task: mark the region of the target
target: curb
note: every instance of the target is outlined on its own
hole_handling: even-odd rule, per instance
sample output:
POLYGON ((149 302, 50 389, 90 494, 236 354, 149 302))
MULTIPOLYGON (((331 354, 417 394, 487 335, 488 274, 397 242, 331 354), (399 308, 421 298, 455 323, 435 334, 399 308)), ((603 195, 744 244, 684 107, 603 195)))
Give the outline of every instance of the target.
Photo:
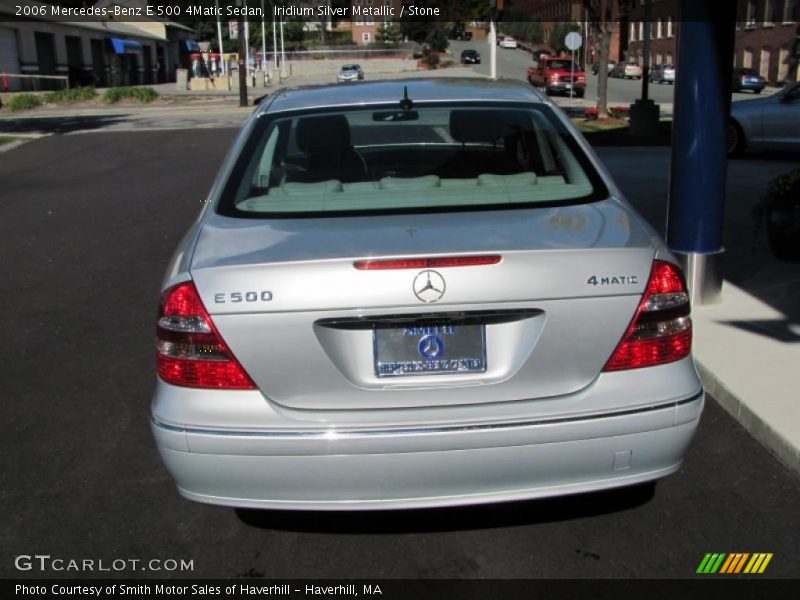
POLYGON ((25 138, 4 144, 0 144, 0 154, 10 151, 30 141, 43 137, 47 137, 52 134, 48 134, 14 133, 9 136, 14 137, 25 138))
POLYGON ((711 395, 723 409, 731 415, 747 432, 776 456, 785 467, 796 474, 800 474, 800 450, 778 432, 763 418, 751 410, 743 400, 730 390, 726 386, 712 371, 696 360, 695 364, 707 394, 711 395))

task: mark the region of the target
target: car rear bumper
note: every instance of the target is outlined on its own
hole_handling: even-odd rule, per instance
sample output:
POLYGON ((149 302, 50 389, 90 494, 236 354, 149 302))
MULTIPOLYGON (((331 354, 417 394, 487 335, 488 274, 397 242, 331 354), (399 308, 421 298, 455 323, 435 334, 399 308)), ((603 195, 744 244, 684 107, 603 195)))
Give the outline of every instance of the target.
POLYGON ((741 83, 734 87, 743 90, 749 90, 751 91, 756 90, 760 91, 766 88, 766 83, 741 83))
POLYGON ((313 431, 212 431, 162 424, 154 418, 152 428, 159 450, 182 495, 191 500, 228 506, 278 509, 351 510, 450 506, 554 496, 631 485, 660 478, 677 470, 697 426, 705 399, 701 392, 683 400, 606 414, 525 422, 443 427, 313 431))
MULTIPOLYGON (((557 93, 570 94, 570 88, 564 83, 558 83, 554 84, 548 83, 546 88, 552 93, 557 93)), ((572 84, 572 90, 574 93, 583 94, 585 90, 585 86, 582 84, 572 84)))

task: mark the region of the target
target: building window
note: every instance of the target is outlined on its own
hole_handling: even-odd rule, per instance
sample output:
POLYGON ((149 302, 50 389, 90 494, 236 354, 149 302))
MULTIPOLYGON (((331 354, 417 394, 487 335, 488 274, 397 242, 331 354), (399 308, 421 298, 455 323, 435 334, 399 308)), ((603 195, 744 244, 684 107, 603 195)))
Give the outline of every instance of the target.
POLYGON ((763 25, 766 26, 774 26, 774 20, 775 0, 765 0, 764 20, 763 25))
POLYGON ((659 18, 656 23, 656 37, 660 40, 663 36, 662 27, 662 20, 659 18))
POLYGON ((794 22, 796 17, 796 12, 797 4, 796 0, 784 0, 783 11, 783 15, 782 22, 785 24, 790 24, 794 22))
POLYGON ((371 39, 371 34, 368 32, 363 32, 362 35, 362 42, 366 43, 370 43, 371 39))
POLYGON ((638 37, 640 40, 644 40, 644 24, 643 22, 639 22, 639 28, 638 37))
POLYGON ((631 23, 630 26, 630 41, 636 41, 636 28, 635 23, 631 23))
POLYGON ((667 20, 667 37, 671 38, 672 37, 674 36, 673 25, 672 17, 668 15, 667 20))
POLYGON ((747 4, 746 23, 746 27, 755 27, 756 23, 757 0, 748 0, 747 4))

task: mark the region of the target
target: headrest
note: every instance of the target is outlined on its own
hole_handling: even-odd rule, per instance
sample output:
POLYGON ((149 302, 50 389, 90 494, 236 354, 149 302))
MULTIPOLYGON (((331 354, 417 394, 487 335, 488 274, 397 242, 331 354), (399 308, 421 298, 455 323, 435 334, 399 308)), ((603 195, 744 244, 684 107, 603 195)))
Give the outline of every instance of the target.
POLYGON ((504 137, 521 132, 529 132, 531 128, 531 118, 528 111, 512 110, 470 110, 452 110, 450 118, 450 133, 455 140, 464 143, 493 143, 504 137))
POLYGON ((312 152, 324 149, 328 150, 350 146, 350 129, 346 117, 340 114, 310 117, 302 117, 297 124, 296 138, 298 147, 305 152, 312 152))
POLYGON ((502 112, 491 110, 452 110, 450 117, 450 135, 457 141, 463 143, 493 143, 503 136, 503 127, 501 118, 502 112))

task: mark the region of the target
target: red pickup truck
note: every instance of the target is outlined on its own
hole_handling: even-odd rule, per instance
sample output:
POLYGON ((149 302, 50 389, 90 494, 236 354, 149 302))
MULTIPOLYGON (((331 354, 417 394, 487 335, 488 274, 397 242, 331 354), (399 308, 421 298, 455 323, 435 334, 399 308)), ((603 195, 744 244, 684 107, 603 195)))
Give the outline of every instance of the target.
POLYGON ((564 94, 569 95, 571 91, 575 97, 582 98, 585 93, 586 81, 584 72, 576 63, 574 73, 572 70, 573 66, 571 57, 557 57, 541 55, 528 70, 528 81, 535 86, 544 86, 547 95, 558 94, 564 94))

